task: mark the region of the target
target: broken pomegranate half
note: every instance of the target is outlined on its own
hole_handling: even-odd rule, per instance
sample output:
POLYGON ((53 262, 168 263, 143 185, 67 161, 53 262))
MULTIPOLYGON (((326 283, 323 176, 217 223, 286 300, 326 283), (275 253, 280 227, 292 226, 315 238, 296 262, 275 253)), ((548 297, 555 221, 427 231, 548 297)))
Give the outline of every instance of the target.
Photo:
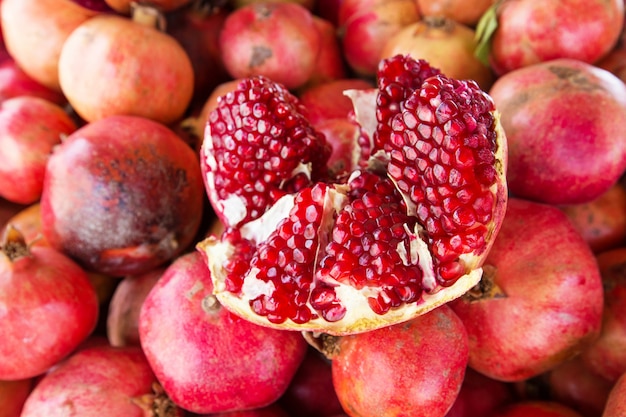
POLYGON ((222 236, 211 236, 198 244, 213 277, 215 294, 224 307, 255 323, 276 328, 341 335, 363 332, 411 319, 464 294, 481 280, 481 267, 502 222, 507 201, 506 174, 506 141, 493 101, 475 82, 450 79, 425 61, 399 55, 381 61, 376 89, 347 93, 353 100, 355 119, 362 129, 358 142, 367 150, 367 161, 349 175, 331 177, 325 165, 330 153, 324 138, 307 120, 306 111, 286 88, 262 76, 243 80, 236 90, 223 96, 208 119, 202 151, 202 162, 206 189, 214 208, 226 227, 222 236))

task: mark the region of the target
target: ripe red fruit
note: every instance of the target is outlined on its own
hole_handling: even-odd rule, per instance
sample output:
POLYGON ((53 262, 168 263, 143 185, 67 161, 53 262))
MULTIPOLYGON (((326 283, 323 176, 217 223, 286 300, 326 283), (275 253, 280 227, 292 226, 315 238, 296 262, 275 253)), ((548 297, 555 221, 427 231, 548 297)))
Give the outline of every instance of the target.
POLYGON ((165 397, 156 384, 156 379, 141 349, 135 346, 131 347, 116 348, 97 342, 92 345, 82 347, 41 378, 26 401, 20 417, 38 417, 42 416, 59 417, 70 415, 113 417, 117 416, 134 417, 144 417, 148 415, 165 415, 175 417, 183 416, 181 411, 165 397), (170 414, 160 414, 166 411, 170 414))
POLYGON ((304 85, 312 75, 322 46, 321 35, 314 21, 311 11, 296 3, 270 2, 262 2, 244 6, 235 10, 228 15, 220 34, 219 41, 222 59, 227 70, 233 78, 241 78, 259 75, 265 76, 284 85, 289 89, 295 89, 304 85))
POLYGON ((514 198, 510 199, 502 227, 486 260, 482 280, 478 287, 463 297, 451 302, 451 306, 465 324, 470 340, 470 367, 494 379, 505 381, 519 381, 539 375, 554 368, 564 361, 583 351, 600 333, 603 304, 602 282, 595 258, 588 246, 563 213, 556 207, 514 198), (533 232, 527 233, 532 224, 533 232))
POLYGON ((87 276, 86 272, 65 255, 49 247, 39 246, 28 247, 17 230, 9 228, 0 244, 0 303, 3 307, 3 318, 0 322, 0 332, 3 336, 3 342, 0 346, 0 380, 14 380, 30 378, 44 373, 68 355, 91 334, 95 327, 99 313, 97 295, 87 276))
POLYGON ((19 96, 33 96, 42 98, 58 105, 65 105, 67 101, 62 93, 47 87, 36 81, 20 68, 14 59, 10 58, 0 62, 0 101, 19 96))
POLYGON ((435 417, 443 417, 451 407, 460 390, 468 358, 467 336, 462 323, 449 307, 443 306, 405 323, 354 335, 339 337, 335 346, 328 347, 332 361, 333 382, 340 402, 350 415, 370 417, 409 415, 435 417))
POLYGON ((494 70, 500 75, 525 66, 560 58, 575 59, 591 65, 607 54, 616 44, 621 33, 624 20, 624 0, 563 0, 556 2, 539 2, 532 0, 504 0, 497 5, 497 18, 498 26, 491 41, 490 61, 494 70), (553 29, 558 25, 558 30, 553 29))
POLYGON ((168 268, 147 296, 141 309, 139 321, 140 343, 150 364, 167 395, 181 407, 195 413, 211 413, 244 410, 267 406, 276 401, 285 391, 303 359, 307 350, 307 344, 300 334, 261 327, 237 317, 221 307, 214 295, 210 274, 200 253, 192 252, 176 259, 168 268))
POLYGON ((138 22, 122 16, 111 14, 100 14, 89 19, 76 28, 65 41, 59 57, 58 70, 61 89, 77 114, 89 122, 115 115, 133 115, 147 118, 166 124, 175 122, 181 118, 191 101, 194 85, 194 77, 192 63, 182 46, 171 36, 159 30, 153 25, 138 22))
POLYGON ((114 276, 143 273, 172 259, 191 244, 199 227, 203 213, 203 185, 197 156, 193 150, 169 129, 156 122, 136 116, 112 116, 86 125, 66 138, 54 151, 47 165, 41 202, 42 232, 50 244, 77 260, 88 269, 114 276))
POLYGON ((495 1, 491 0, 415 0, 419 10, 423 16, 445 17, 452 20, 471 27, 475 27, 481 17, 495 1))
POLYGON ((509 155, 507 179, 512 195, 551 204, 576 204, 588 202, 597 198, 615 184, 626 168, 626 85, 611 73, 580 61, 568 59, 559 59, 529 66, 509 73, 498 78, 491 89, 490 94, 501 114, 501 123, 507 135, 509 155))
POLYGON ((378 89, 357 94, 356 122, 361 124, 362 135, 372 140, 368 147, 372 152, 363 169, 335 178, 327 176, 327 147, 323 138, 306 118, 300 102, 281 85, 263 77, 246 78, 235 91, 226 95, 210 115, 202 150, 202 164, 207 192, 217 214, 223 220, 228 231, 220 237, 210 236, 198 246, 207 253, 217 296, 223 305, 245 318, 266 326, 342 334, 360 332, 408 320, 463 294, 480 279, 480 267, 499 228, 506 203, 506 144, 492 100, 473 82, 447 78, 424 62, 400 55, 381 63, 378 89))
POLYGON ((626 373, 617 380, 610 393, 602 415, 602 417, 620 417, 626 415, 626 373))
POLYGON ((47 162, 55 146, 60 144, 63 137, 72 133, 76 130, 76 125, 67 113, 58 105, 41 98, 29 96, 22 96, 5 100, 0 103, 0 148, 4 150, 0 155, 0 196, 17 203, 24 204, 31 204, 36 202, 40 199, 42 192, 46 167, 47 162))
POLYGON ((452 406, 445 417, 468 417, 487 416, 495 410, 503 406, 516 400, 513 388, 511 384, 496 380, 479 373, 471 368, 467 368, 464 377, 460 391, 452 406))

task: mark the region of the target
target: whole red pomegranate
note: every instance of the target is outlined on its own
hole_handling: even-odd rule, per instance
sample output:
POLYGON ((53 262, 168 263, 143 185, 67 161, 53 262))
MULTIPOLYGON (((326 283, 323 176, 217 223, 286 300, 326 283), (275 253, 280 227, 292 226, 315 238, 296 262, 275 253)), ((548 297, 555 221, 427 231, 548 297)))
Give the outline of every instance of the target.
POLYGON ((66 105, 67 101, 61 92, 52 89, 43 85, 35 80, 22 70, 14 59, 10 58, 0 62, 0 101, 23 95, 39 97, 58 105, 66 105))
POLYGON ((0 102, 0 147, 3 151, 0 155, 0 196, 17 203, 24 204, 31 204, 39 201, 42 193, 46 165, 54 147, 60 144, 63 137, 74 132, 77 128, 75 123, 62 107, 47 100, 31 96, 20 96, 0 102))
POLYGON ((580 61, 569 59, 559 59, 528 66, 508 73, 498 78, 489 92, 501 114, 501 123, 507 135, 509 155, 507 178, 509 189, 515 196, 552 204, 577 204, 592 201, 610 189, 626 169, 626 85, 611 73, 580 61))
POLYGON ((381 52, 388 40, 406 26, 419 20, 420 15, 414 0, 344 0, 340 6, 338 18, 338 27, 344 56, 350 68, 361 77, 375 77, 381 57, 381 52))
POLYGON ((47 164, 41 202, 42 232, 51 245, 69 255, 90 270, 114 276, 143 273, 170 260, 183 251, 193 242, 203 215, 203 185, 197 156, 193 150, 169 129, 154 121, 136 116, 112 116, 87 124, 70 135, 55 149, 47 164))
POLYGON ((101 14, 93 17, 78 26, 68 37, 64 43, 58 60, 58 73, 61 89, 76 112, 87 121, 95 121, 113 115, 133 115, 147 118, 166 124, 175 122, 182 117, 192 98, 194 86, 193 66, 185 50, 173 37, 156 28, 158 15, 144 7, 130 18, 113 14, 101 14), (139 16, 148 17, 141 21, 139 16))
POLYGON ((28 246, 21 235, 16 229, 9 227, 0 244, 0 304, 2 308, 2 320, 0 320, 0 332, 3 336, 3 341, 0 345, 0 380, 15 380, 29 378, 43 374, 72 352, 82 342, 90 335, 95 328, 99 313, 97 295, 84 270, 65 255, 51 248, 42 246, 28 246))
POLYGON ((285 391, 303 359, 307 350, 307 344, 300 334, 261 327, 233 315, 221 306, 214 295, 210 274, 200 252, 191 252, 176 259, 167 269, 143 302, 139 319, 139 331, 141 346, 149 362, 164 390, 177 405, 195 413, 214 413, 226 411, 239 411, 267 406, 275 402, 285 391))
POLYGON ((257 75, 262 75, 283 84, 290 89, 295 89, 304 85, 312 76, 322 45, 321 36, 311 11, 296 3, 284 2, 262 2, 249 4, 235 10, 229 14, 220 33, 219 40, 222 60, 229 74, 234 78, 242 78, 257 75))
POLYGON ((71 415, 111 417, 119 416, 132 417, 163 416, 182 417, 182 411, 163 394, 141 349, 137 346, 117 348, 97 342, 92 345, 82 347, 41 378, 25 402, 21 417, 38 417, 42 416, 59 417, 71 415))
POLYGON ((541 374, 554 368, 566 360, 583 351, 600 333, 604 300, 600 272, 593 253, 565 215, 556 207, 513 198, 509 202, 502 227, 486 260, 482 280, 476 288, 450 304, 466 326, 470 343, 469 367, 494 379, 505 381, 521 381, 541 374), (532 226, 533 233, 527 233, 532 226))
POLYGON ((594 63, 607 54, 616 44, 621 33, 624 21, 624 0, 565 0, 549 2, 540 2, 532 0, 502 0, 497 5, 497 27, 491 40, 490 62, 493 69, 500 75, 519 68, 555 59, 566 58, 577 60, 590 64, 594 63))
POLYGON ((446 417, 466 417, 489 416, 494 410, 517 400, 512 384, 490 378, 476 371, 471 368, 467 368, 464 377, 460 391, 446 417))
POLYGON ((370 158, 360 168, 344 175, 332 176, 327 163, 331 152, 323 135, 307 120, 305 107, 285 86, 261 76, 244 79, 236 89, 223 97, 209 116, 201 153, 201 161, 208 198, 227 231, 220 236, 209 236, 197 246, 206 253, 216 296, 224 307, 251 321, 269 327, 329 333, 338 335, 362 332, 409 320, 463 294, 480 280, 480 268, 499 229, 506 204, 506 144, 492 100, 475 82, 448 78, 426 62, 399 55, 381 62, 377 89, 357 92, 355 119, 363 133, 354 138, 367 137, 370 158))
POLYGON ((618 248, 602 252, 596 256, 602 277, 604 288, 604 304, 602 328, 600 335, 582 354, 583 359, 592 371, 614 383, 626 370, 626 254, 626 244, 618 248))
POLYGON ((626 415, 626 374, 623 374, 617 381, 614 385, 609 395, 603 412, 601 417, 620 417, 626 415))
POLYGON ((405 323, 359 334, 339 337, 333 346, 327 346, 332 363, 333 381, 339 400, 350 416, 370 417, 411 415, 429 417, 443 417, 451 407, 460 390, 468 359, 468 347, 467 336, 462 323, 449 307, 443 306, 405 323))
POLYGON ((404 27, 388 39, 381 51, 379 58, 387 58, 399 54, 407 54, 420 59, 424 59, 450 77, 460 79, 470 79, 475 81, 486 91, 490 88, 494 80, 493 74, 490 68, 479 60, 473 52, 476 48, 475 33, 474 29, 452 19, 439 16, 432 16, 423 18, 404 27))

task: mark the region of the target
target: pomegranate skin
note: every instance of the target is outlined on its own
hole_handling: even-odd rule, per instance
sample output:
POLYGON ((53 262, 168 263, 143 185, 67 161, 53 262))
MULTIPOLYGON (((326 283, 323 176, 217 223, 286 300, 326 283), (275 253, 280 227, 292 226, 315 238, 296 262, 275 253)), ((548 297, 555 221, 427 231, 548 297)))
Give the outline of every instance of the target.
POLYGON ((621 417, 626 415, 626 374, 623 374, 617 381, 610 392, 609 396, 606 403, 605 408, 603 412, 602 417, 621 417))
POLYGON ((140 311, 139 330, 141 346, 164 390, 173 401, 184 409, 200 414, 206 414, 230 411, 240 411, 268 406, 277 401, 285 391, 305 356, 308 345, 298 332, 289 332, 260 327, 236 316, 221 307, 213 295, 210 274, 200 252, 191 252, 180 257, 169 267, 147 296, 140 311))
POLYGON ((538 63, 561 58, 573 59, 592 64, 607 54, 616 44, 621 33, 624 20, 624 0, 565 0, 550 2, 540 2, 532 0, 504 0, 498 6, 498 27, 492 37, 490 59, 491 66, 498 75, 502 75, 513 70, 538 63), (553 29, 558 25, 558 30, 553 29))
POLYGON ((557 402, 549 401, 524 401, 526 402, 521 402, 510 404, 489 415, 491 417, 526 417, 530 416, 539 417, 582 417, 579 413, 568 407, 557 402))
POLYGON ((392 416, 403 417, 416 416, 443 417, 452 405, 460 390, 468 359, 467 335, 460 320, 449 307, 444 305, 408 322, 355 335, 340 337, 338 344, 338 352, 331 356, 332 362, 333 382, 339 399, 344 409, 350 416, 369 417, 392 416))
POLYGON ((599 335, 603 308, 603 291, 599 268, 589 247, 563 213, 556 207, 511 197, 499 234, 485 262, 481 288, 493 288, 496 295, 473 293, 449 303, 465 325, 469 336, 470 352, 469 366, 477 371, 494 379, 510 382, 522 381, 550 370, 582 351, 599 335))
POLYGON ((195 237, 203 215, 203 185, 197 156, 191 148, 170 130, 155 121, 135 116, 112 116, 86 125, 67 137, 51 156, 47 165, 41 201, 42 233, 52 246, 68 254, 89 270, 113 276, 120 276, 143 273, 170 260, 187 248, 195 237))
POLYGON ((626 85, 611 73, 580 61, 568 59, 559 59, 533 65, 510 72, 497 79, 489 92, 501 114, 501 123, 507 135, 509 153, 507 179, 511 193, 518 197, 556 205, 576 204, 589 202, 599 197, 615 184, 626 168, 626 85))

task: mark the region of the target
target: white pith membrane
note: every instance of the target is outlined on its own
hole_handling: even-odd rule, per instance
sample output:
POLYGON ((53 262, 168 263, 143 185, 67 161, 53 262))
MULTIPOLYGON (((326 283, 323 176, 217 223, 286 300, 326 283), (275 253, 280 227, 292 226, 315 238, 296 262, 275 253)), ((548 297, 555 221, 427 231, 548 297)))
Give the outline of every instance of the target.
MULTIPOLYGON (((404 265, 418 265, 422 272, 422 294, 416 302, 405 303, 380 315, 371 308, 368 299, 382 294, 382 288, 366 286, 360 289, 326 276, 314 273, 311 289, 320 284, 331 287, 347 312, 339 321, 327 321, 308 303, 313 319, 303 323, 296 323, 288 319, 281 323, 273 323, 265 316, 257 314, 251 307, 250 301, 261 295, 271 297, 275 290, 274 283, 257 278, 258 270, 249 268, 240 292, 234 293, 228 291, 225 284, 227 273, 224 267, 237 249, 233 244, 216 236, 211 236, 198 244, 198 249, 205 252, 214 285, 214 293, 221 304, 238 315, 259 325, 282 329, 336 335, 343 335, 364 332, 409 320, 463 295, 480 281, 482 274, 481 265, 493 242, 493 236, 499 230, 506 203, 506 140, 499 121, 499 115, 496 110, 494 114, 498 143, 495 154, 496 162, 495 167, 499 180, 490 187, 495 203, 492 220, 488 225, 485 248, 480 254, 466 253, 459 257, 468 272, 448 287, 438 285, 435 275, 432 256, 427 243, 421 237, 422 228, 417 224, 412 231, 407 224, 405 229, 409 238, 408 252, 405 245, 398 245, 398 251, 404 265)), ((258 244, 265 241, 294 207, 296 195, 286 195, 280 199, 261 217, 245 224, 239 229, 241 236, 258 244)), ((317 249, 316 264, 321 259, 336 215, 349 202, 347 195, 348 187, 345 183, 327 186, 323 205, 324 219, 318 230, 319 242, 317 249)), ((371 139, 376 128, 376 89, 347 91, 346 95, 352 99, 356 118, 364 133, 371 139)), ((223 210, 229 210, 229 216, 243 211, 242 219, 245 215, 245 203, 241 201, 221 202, 223 210)), ((383 152, 371 157, 368 169, 379 171, 384 168, 387 159, 383 152)), ((216 164, 209 143, 204 149, 204 155, 208 164, 216 164)), ((409 214, 414 214, 414 204, 403 195, 409 214)), ((359 172, 355 171, 351 178, 358 176, 359 172)))

